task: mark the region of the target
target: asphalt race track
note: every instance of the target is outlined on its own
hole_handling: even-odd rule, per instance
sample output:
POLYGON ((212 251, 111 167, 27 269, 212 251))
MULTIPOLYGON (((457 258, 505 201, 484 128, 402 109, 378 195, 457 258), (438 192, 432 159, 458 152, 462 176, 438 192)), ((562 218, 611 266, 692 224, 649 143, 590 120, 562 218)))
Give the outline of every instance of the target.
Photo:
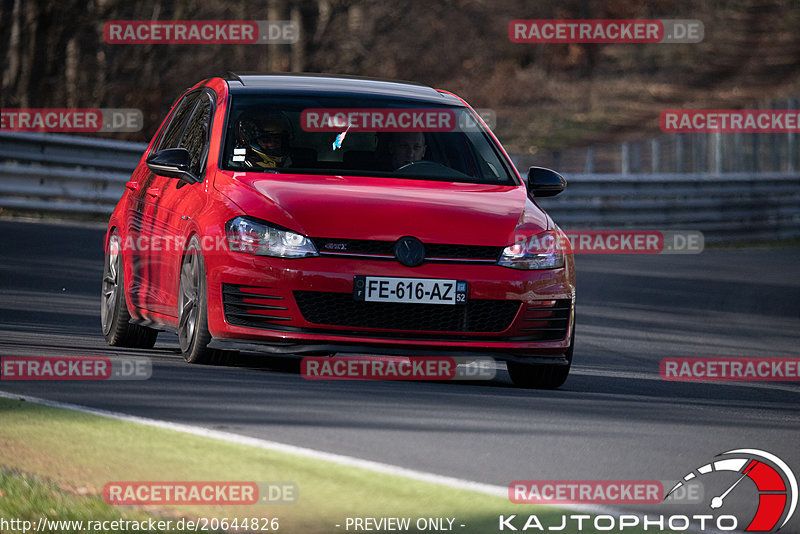
POLYGON ((101 334, 99 314, 104 225, 39 223, 0 220, 0 355, 132 355, 152 357, 153 377, 146 381, 81 382, 1 382, 0 390, 143 416, 208 427, 505 487, 516 479, 559 480, 675 480, 719 453, 736 448, 755 448, 771 452, 794 466, 800 466, 800 382, 687 383, 661 380, 658 362, 667 356, 797 357, 800 351, 800 247, 707 250, 700 255, 584 255, 576 258, 578 273, 577 338, 573 371, 565 385, 555 392, 515 389, 503 369, 494 381, 464 383, 307 381, 268 358, 245 354, 229 367, 190 366, 180 358, 176 335, 161 333, 155 351, 121 350, 107 347, 101 334))

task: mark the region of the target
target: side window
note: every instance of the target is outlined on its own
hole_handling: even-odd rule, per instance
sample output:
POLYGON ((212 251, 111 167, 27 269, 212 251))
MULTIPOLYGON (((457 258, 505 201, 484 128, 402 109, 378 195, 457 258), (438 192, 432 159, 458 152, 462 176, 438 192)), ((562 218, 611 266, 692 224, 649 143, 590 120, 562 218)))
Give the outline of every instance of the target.
POLYGON ((191 153, 191 164, 190 166, 192 173, 199 177, 202 176, 202 165, 207 154, 207 145, 212 106, 209 97, 204 93, 198 102, 185 130, 185 134, 180 142, 180 148, 185 148, 191 153))
POLYGON ((182 136, 195 105, 198 97, 198 93, 194 93, 185 97, 181 102, 164 134, 161 139, 157 148, 158 151, 168 148, 178 148, 182 136))

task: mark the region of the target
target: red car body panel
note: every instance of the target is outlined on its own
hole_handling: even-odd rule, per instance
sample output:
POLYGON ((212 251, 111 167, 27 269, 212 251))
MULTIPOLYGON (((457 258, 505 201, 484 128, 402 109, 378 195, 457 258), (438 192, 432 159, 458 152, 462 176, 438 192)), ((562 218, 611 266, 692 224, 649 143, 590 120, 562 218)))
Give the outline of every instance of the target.
MULTIPOLYGON (((268 220, 309 236, 351 239, 394 240, 411 234, 424 242, 445 243, 453 240, 454 227, 461 235, 469 236, 469 244, 491 246, 506 246, 522 214, 527 199, 525 189, 518 186, 437 182, 420 180, 365 177, 282 174, 269 176, 261 173, 232 173, 235 184, 227 184, 220 189, 230 191, 229 196, 249 214, 268 220)), ((547 229, 547 219, 540 210, 530 210, 535 219, 531 221, 539 232, 547 229)), ((225 183, 229 179, 219 172, 215 181, 225 183)))

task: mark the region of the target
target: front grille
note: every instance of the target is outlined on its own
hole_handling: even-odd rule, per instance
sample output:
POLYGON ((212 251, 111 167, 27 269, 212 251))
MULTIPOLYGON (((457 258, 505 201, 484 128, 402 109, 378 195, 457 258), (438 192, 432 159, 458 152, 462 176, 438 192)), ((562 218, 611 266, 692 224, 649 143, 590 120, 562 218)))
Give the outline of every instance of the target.
POLYGON ((372 302, 356 301, 351 293, 338 293, 303 291, 294 291, 294 298, 302 315, 308 322, 321 325, 344 326, 358 328, 444 332, 502 332, 510 326, 520 307, 521 301, 475 299, 468 301, 466 305, 450 305, 372 302))
MULTIPOLYGON (((363 254, 394 258, 395 241, 380 241, 330 238, 315 238, 312 240, 320 253, 332 255, 363 254)), ((473 260, 496 261, 503 251, 503 247, 449 244, 424 243, 426 254, 426 260, 436 259, 457 260, 473 260)))
POLYGON ((496 261, 500 256, 504 247, 495 247, 468 245, 438 244, 425 244, 426 252, 426 258, 444 258, 467 259, 479 259, 496 261))
POLYGON ((537 301, 526 304, 523 314, 523 324, 519 331, 528 336, 532 336, 537 340, 547 341, 564 339, 567 333, 572 303, 570 299, 559 299, 557 300, 549 300, 537 301))
POLYGON ((393 256, 395 243, 390 241, 379 241, 346 239, 324 238, 315 238, 312 240, 320 253, 339 254, 366 254, 386 256, 393 256))
POLYGON ((226 284, 222 284, 222 294, 224 313, 227 322, 232 325, 250 327, 262 327, 275 324, 290 324, 291 319, 288 315, 288 310, 284 297, 277 295, 277 290, 272 288, 226 284))

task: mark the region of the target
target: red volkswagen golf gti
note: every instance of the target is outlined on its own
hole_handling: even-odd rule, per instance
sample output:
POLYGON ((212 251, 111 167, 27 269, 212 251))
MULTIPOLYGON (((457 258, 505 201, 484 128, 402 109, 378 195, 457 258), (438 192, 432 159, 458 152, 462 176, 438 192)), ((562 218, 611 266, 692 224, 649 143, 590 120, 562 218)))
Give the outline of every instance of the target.
POLYGON ((157 132, 132 175, 108 225, 102 296, 102 329, 109 345, 152 348, 159 330, 175 332, 188 363, 218 363, 226 350, 262 351, 288 355, 350 353, 431 356, 490 356, 506 362, 512 380, 523 387, 559 387, 569 374, 574 342, 575 277, 573 255, 557 244, 565 242, 562 232, 536 203, 536 198, 558 194, 567 183, 554 171, 533 167, 522 179, 498 141, 471 107, 454 94, 420 85, 343 77, 283 75, 233 76, 203 80, 180 97, 157 132))

